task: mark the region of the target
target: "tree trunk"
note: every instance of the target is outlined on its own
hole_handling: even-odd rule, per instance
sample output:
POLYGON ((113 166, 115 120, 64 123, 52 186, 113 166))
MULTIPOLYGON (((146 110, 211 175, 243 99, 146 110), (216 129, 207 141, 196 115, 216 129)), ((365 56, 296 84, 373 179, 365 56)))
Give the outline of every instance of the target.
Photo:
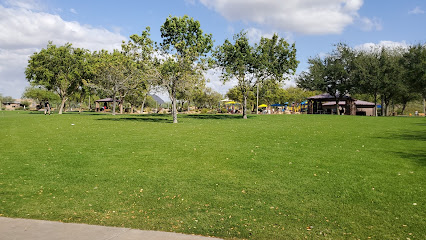
POLYGON ((339 99, 336 99, 336 111, 337 115, 340 115, 339 103, 339 99))
POLYGON ((244 98, 243 113, 243 119, 247 119, 247 98, 246 94, 244 94, 244 98))
POLYGON ((390 100, 389 100, 385 97, 384 103, 385 107, 385 116, 389 116, 389 110, 390 100))
POLYGON ((147 98, 148 93, 146 94, 144 95, 146 96, 144 96, 141 108, 141 110, 140 114, 143 114, 144 108, 145 103, 147 98))
POLYGON ((381 116, 385 116, 384 105, 384 98, 385 97, 381 96, 381 116))
POLYGON ((256 86, 257 84, 257 89, 256 102, 256 114, 258 114, 258 107, 259 103, 258 105, 259 101, 259 86, 258 85, 259 85, 257 82, 256 86))
POLYGON ((173 123, 178 123, 177 116, 177 109, 176 102, 177 104, 176 94, 175 90, 172 90, 172 111, 173 119, 173 123))
POLYGON ((112 115, 116 115, 115 111, 116 109, 116 96, 115 98, 116 94, 114 91, 113 98, 113 106, 112 115))
POLYGON ((403 106, 401 111, 401 115, 404 115, 404 112, 406 107, 406 103, 403 103, 403 106))
POLYGON ((67 98, 65 97, 63 98, 62 99, 59 112, 58 114, 62 114, 64 110, 65 103, 67 100, 67 98))
POLYGON ((115 111, 116 109, 116 102, 115 97, 114 95, 113 102, 113 106, 112 115, 116 115, 115 111))
POLYGON ((79 110, 79 114, 81 114, 82 110, 83 99, 81 99, 80 102, 79 110))
POLYGON ((378 117, 377 116, 377 93, 375 93, 374 96, 374 105, 375 103, 374 108, 374 116, 378 117))

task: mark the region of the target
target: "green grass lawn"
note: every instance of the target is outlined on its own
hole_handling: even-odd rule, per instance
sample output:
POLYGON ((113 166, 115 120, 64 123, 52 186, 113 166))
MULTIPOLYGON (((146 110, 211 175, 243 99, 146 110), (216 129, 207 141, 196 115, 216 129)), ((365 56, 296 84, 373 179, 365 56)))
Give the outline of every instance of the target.
POLYGON ((0 119, 0 216, 16 217, 178 232, 235 239, 368 239, 426 239, 426 118, 404 117, 378 117, 311 115, 273 115, 251 116, 246 120, 230 115, 179 115, 179 124, 172 124, 171 117, 166 115, 130 115, 118 116, 83 113, 45 116, 37 113, 1 111, 0 119))

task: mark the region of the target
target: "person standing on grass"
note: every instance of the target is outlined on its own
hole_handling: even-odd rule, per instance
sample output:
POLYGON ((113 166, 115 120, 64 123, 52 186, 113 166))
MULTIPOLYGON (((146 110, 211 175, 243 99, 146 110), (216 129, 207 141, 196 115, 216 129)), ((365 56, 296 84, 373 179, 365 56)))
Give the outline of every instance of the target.
POLYGON ((49 115, 51 114, 50 109, 50 104, 47 99, 45 102, 45 110, 44 112, 45 116, 47 112, 49 115))

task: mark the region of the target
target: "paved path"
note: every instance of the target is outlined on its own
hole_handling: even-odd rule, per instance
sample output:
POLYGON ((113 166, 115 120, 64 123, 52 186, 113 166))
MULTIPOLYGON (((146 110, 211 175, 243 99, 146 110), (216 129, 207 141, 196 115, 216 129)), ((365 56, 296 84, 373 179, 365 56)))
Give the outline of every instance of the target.
POLYGON ((97 226, 84 224, 66 223, 38 220, 18 219, 0 217, 0 240, 7 240, 74 240, 76 239, 81 240, 212 240, 218 238, 213 238, 198 236, 164 232, 152 231, 147 231, 124 228, 97 226))

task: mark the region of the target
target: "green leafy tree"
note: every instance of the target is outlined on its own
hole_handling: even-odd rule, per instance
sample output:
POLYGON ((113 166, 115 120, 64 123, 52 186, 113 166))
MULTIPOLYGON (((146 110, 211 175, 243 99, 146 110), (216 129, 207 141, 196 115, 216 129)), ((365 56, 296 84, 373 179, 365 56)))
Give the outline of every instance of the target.
POLYGON ((15 101, 15 99, 13 97, 9 96, 3 96, 5 97, 1 97, 3 98, 1 99, 3 103, 10 103, 15 101))
POLYGON ((381 98, 381 112, 382 116, 387 116, 389 113, 389 107, 392 100, 395 100, 398 95, 401 91, 403 74, 404 69, 400 63, 402 55, 402 49, 388 49, 382 48, 380 55, 379 61, 380 85, 379 93, 381 98))
POLYGON ((276 34, 270 39, 262 37, 259 43, 254 46, 251 46, 245 32, 240 32, 234 36, 233 43, 226 39, 224 44, 218 47, 215 52, 215 56, 217 65, 222 71, 221 80, 226 82, 235 77, 238 81, 237 85, 241 92, 243 97, 243 118, 247 119, 247 100, 250 92, 256 84, 268 79, 278 82, 285 80, 289 74, 294 74, 298 64, 296 57, 296 52, 295 45, 290 46, 284 39, 280 38, 276 34))
POLYGON ((222 98, 222 95, 208 87, 204 87, 206 88, 199 89, 195 92, 194 97, 194 101, 195 105, 199 108, 208 108, 212 109, 218 106, 219 103, 222 98))
POLYGON ((311 91, 316 90, 326 92, 335 98, 337 114, 340 114, 339 102, 345 95, 355 91, 354 84, 351 77, 351 71, 353 68, 353 64, 354 54, 351 48, 343 44, 338 44, 333 52, 324 58, 316 57, 308 60, 309 66, 309 72, 303 72, 296 81, 298 86, 311 91))
POLYGON ((381 69, 380 62, 381 54, 377 52, 372 51, 368 52, 364 51, 361 51, 356 54, 354 61, 354 69, 352 73, 353 80, 357 87, 357 93, 364 93, 372 95, 374 98, 375 107, 374 111, 374 115, 377 116, 377 108, 376 110, 378 96, 383 84, 382 81, 383 77, 381 73, 381 69))
POLYGON ((425 102, 426 96, 426 45, 416 44, 418 45, 411 46, 408 51, 403 56, 401 60, 403 66, 405 70, 404 77, 406 84, 410 86, 410 92, 414 92, 420 94, 423 99, 423 112, 426 113, 426 106, 425 102))
POLYGON ((173 123, 177 123, 177 94, 189 86, 192 86, 202 79, 203 63, 207 53, 211 51, 213 43, 211 34, 204 34, 200 26, 200 22, 186 16, 180 17, 175 17, 169 16, 161 27, 161 36, 164 40, 161 44, 161 50, 163 54, 158 69, 158 74, 156 78, 159 82, 168 92, 172 102, 172 107, 173 123))
POLYGON ((134 80, 136 88, 131 88, 128 93, 130 96, 126 99, 131 99, 131 102, 135 103, 140 102, 137 97, 141 98, 141 113, 143 113, 146 100, 152 88, 155 84, 154 78, 155 76, 155 64, 154 51, 155 47, 153 42, 150 37, 150 28, 148 27, 143 31, 141 35, 134 34, 130 36, 130 40, 126 43, 123 42, 122 47, 123 53, 133 59, 136 65, 138 72, 135 76, 134 80))
POLYGON ((14 101, 14 99, 10 96, 5 96, 3 97, 0 93, 0 111, 3 107, 3 103, 15 102, 14 101))
MULTIPOLYGON (((129 57, 117 50, 111 52, 103 51, 94 54, 96 59, 96 68, 95 66, 96 77, 88 84, 93 88, 99 90, 113 99, 113 107, 112 114, 115 115, 116 111, 116 102, 117 98, 124 99, 128 91, 136 87, 137 85, 137 80, 139 72, 136 67, 136 63, 129 57)), ((121 108, 119 112, 123 112, 121 108)))
POLYGON ((59 114, 62 114, 65 104, 68 99, 82 84, 82 80, 86 77, 85 68, 86 61, 89 54, 87 50, 79 48, 73 48, 72 44, 68 43, 63 46, 58 47, 51 42, 49 42, 46 48, 37 53, 34 53, 30 58, 25 72, 27 80, 34 86, 43 86, 48 90, 56 92, 61 97, 61 104, 59 114))
POLYGON ((305 100, 309 97, 317 95, 322 93, 319 91, 309 91, 301 88, 295 87, 289 87, 285 89, 284 88, 285 94, 284 93, 286 101, 287 102, 291 102, 300 103, 305 100))
POLYGON ((56 102, 60 102, 60 97, 55 93, 39 87, 27 87, 22 95, 23 98, 27 98, 35 100, 41 105, 42 101, 47 100, 49 100, 50 103, 56 102))

